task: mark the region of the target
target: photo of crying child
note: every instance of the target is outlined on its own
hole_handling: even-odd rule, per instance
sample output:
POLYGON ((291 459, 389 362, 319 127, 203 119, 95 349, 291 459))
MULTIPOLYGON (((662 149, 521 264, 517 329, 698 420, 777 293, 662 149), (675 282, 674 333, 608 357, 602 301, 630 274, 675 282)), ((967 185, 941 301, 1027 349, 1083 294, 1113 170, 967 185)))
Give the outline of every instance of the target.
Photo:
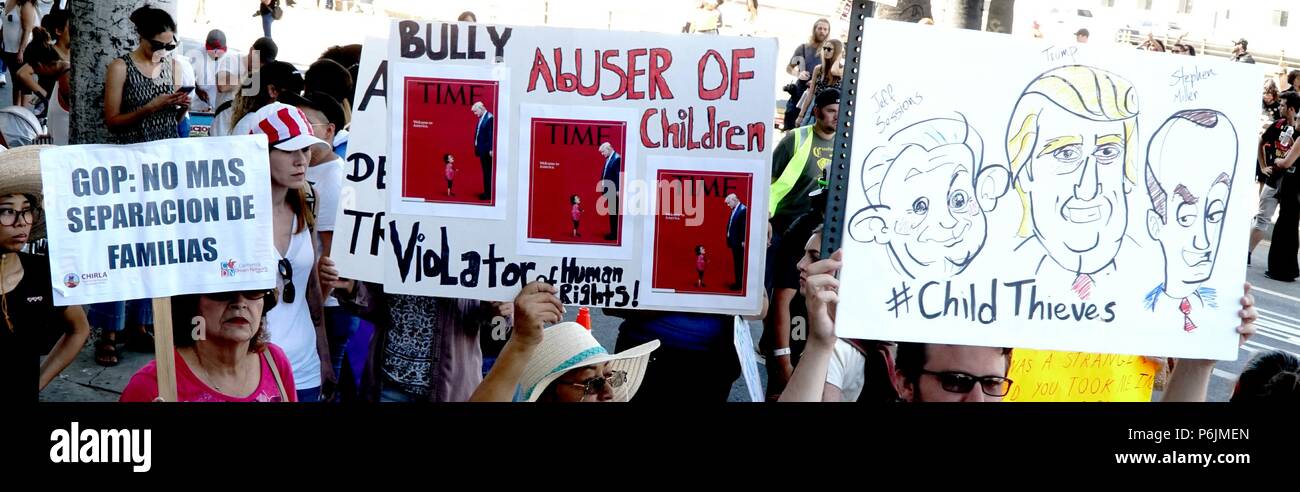
POLYGON ((571 216, 573 225, 573 229, 571 235, 573 237, 581 237, 579 230, 582 209, 580 203, 581 202, 580 198, 576 193, 570 196, 571 212, 571 216))
POLYGON ((451 153, 446 153, 443 158, 445 165, 445 177, 447 184, 447 196, 450 197, 456 196, 452 190, 454 178, 458 171, 456 169, 454 165, 454 158, 451 153))
POLYGON ((704 280, 705 271, 707 264, 707 260, 705 251, 705 247, 701 244, 696 246, 695 250, 696 260, 696 266, 698 277, 696 286, 701 288, 706 287, 704 280))

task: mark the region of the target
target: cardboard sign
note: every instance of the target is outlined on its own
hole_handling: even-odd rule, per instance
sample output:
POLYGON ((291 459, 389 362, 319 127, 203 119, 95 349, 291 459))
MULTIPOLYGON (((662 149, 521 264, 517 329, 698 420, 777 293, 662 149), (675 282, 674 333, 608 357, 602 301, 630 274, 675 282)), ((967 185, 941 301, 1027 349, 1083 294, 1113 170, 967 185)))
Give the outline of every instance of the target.
POLYGON ((62 146, 42 151, 41 157, 55 305, 72 305, 210 292, 267 289, 276 286, 276 253, 273 246, 268 145, 264 135, 170 140, 125 146, 101 145, 62 146))
POLYGON ((1258 108, 1257 97, 1241 88, 1258 86, 1258 74, 1252 68, 1222 60, 1090 45, 1059 45, 989 33, 868 20, 864 33, 862 65, 872 72, 859 80, 845 218, 845 263, 840 294, 839 319, 858 320, 837 326, 840 337, 1195 358, 1236 359, 1237 298, 1245 281, 1244 240, 1257 202, 1253 176, 1258 108), (916 68, 915 59, 945 58, 944 72, 966 74, 957 91, 947 79, 916 68))

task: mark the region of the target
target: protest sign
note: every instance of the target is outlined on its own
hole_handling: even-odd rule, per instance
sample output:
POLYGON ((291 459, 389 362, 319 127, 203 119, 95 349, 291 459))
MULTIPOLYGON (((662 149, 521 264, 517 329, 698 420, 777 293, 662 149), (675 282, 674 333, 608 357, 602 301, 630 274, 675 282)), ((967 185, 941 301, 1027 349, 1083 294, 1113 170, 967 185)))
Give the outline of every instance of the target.
POLYGON ((383 235, 387 204, 386 168, 387 154, 387 52, 386 39, 369 37, 364 42, 355 96, 347 150, 345 179, 340 195, 340 205, 336 222, 336 244, 331 251, 331 257, 346 278, 379 283, 384 283, 384 260, 388 250, 383 235))
POLYGON ((1007 377, 1015 382, 1004 401, 1015 402, 1150 402, 1159 366, 1156 362, 1143 356, 1047 351, 1028 349, 1014 349, 1012 355, 1012 364, 1007 377))
POLYGON ((1244 240, 1255 205, 1252 173, 1258 119, 1257 72, 1223 60, 1185 57, 1092 45, 1053 45, 989 33, 932 28, 868 19, 863 35, 861 64, 872 72, 858 81, 844 215, 845 264, 840 294, 839 318, 860 321, 836 327, 841 337, 1179 357, 1236 359, 1237 302, 1245 279, 1244 240), (915 59, 945 58, 944 72, 968 74, 957 92, 945 78, 916 68, 915 59), (906 52, 887 48, 901 43, 910 47, 906 52))
POLYGON ((764 390, 759 375, 755 348, 749 324, 743 317, 736 316, 733 322, 733 340, 745 383, 751 402, 765 402, 764 390))
POLYGON ((363 55, 354 122, 348 159, 353 164, 345 190, 338 234, 349 241, 334 255, 343 276, 383 283, 387 292, 502 301, 512 299, 524 283, 541 280, 558 285, 563 303, 598 307, 678 310, 757 314, 762 294, 762 265, 767 224, 762 214, 739 214, 736 210, 766 210, 773 135, 769 90, 774 86, 775 41, 770 39, 686 36, 395 20, 383 53, 369 40, 363 55), (648 255, 664 237, 689 235, 718 241, 704 279, 710 289, 697 288, 693 282, 650 285, 657 272, 670 270, 698 276, 696 243, 662 256, 648 255), (715 183, 696 176, 660 182, 648 170, 658 162, 678 162, 661 170, 694 173, 725 168, 736 199, 716 195, 715 183), (677 232, 660 232, 655 218, 666 207, 688 225, 677 232))
POLYGON ((242 136, 198 139, 178 139, 126 146, 94 145, 54 147, 41 152, 43 186, 48 220, 50 265, 55 305, 72 305, 188 294, 274 288, 277 256, 272 242, 268 148, 265 136, 242 136))

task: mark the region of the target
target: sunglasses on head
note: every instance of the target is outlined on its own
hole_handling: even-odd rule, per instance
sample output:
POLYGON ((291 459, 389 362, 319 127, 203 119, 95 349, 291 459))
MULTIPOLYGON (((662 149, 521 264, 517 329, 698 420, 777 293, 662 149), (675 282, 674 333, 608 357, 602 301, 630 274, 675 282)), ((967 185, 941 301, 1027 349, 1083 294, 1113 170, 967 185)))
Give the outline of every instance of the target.
POLYGON ((150 39, 146 41, 148 41, 151 47, 155 51, 170 51, 175 50, 178 46, 177 42, 168 43, 170 44, 150 39))
POLYGON ((988 396, 1003 397, 1008 394, 1013 381, 1007 378, 995 376, 975 376, 968 373, 956 371, 944 371, 938 372, 926 370, 922 370, 923 374, 935 376, 944 390, 949 392, 962 394, 969 393, 976 383, 980 384, 982 392, 988 396))
POLYGON ((237 291, 213 293, 208 293, 202 294, 202 296, 215 301, 224 302, 229 302, 234 301, 237 297, 241 296, 245 299, 251 301, 260 300, 272 292, 267 290, 256 290, 254 291, 237 291))
POLYGON ((284 282, 283 293, 282 298, 284 303, 293 303, 296 290, 292 281, 293 275, 293 271, 292 266, 289 260, 283 258, 278 261, 279 272, 284 282))

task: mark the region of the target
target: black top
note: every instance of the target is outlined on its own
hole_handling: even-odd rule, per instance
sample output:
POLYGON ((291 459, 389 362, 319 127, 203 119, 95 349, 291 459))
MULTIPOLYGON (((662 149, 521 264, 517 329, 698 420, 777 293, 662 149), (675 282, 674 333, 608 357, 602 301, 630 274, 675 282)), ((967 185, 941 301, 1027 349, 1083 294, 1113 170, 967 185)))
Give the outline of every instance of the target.
MULTIPOLYGON (((1266 129, 1261 138, 1265 161, 1265 165, 1272 167, 1274 158, 1284 157, 1288 147, 1281 147, 1280 138, 1285 129, 1290 126, 1285 119, 1278 119, 1266 129)), ((1286 171, 1274 169, 1270 176, 1265 176, 1257 165, 1256 174, 1257 181, 1264 182, 1271 187, 1277 188, 1283 175, 1292 172, 1294 168, 1286 171)))
MULTIPOLYGON (((774 233, 782 233, 800 216, 812 210, 812 202, 808 195, 819 186, 818 182, 831 160, 833 139, 823 139, 813 130, 808 133, 813 138, 810 154, 807 158, 803 171, 796 181, 792 189, 781 199, 771 220, 774 233)), ((772 181, 779 179, 796 152, 794 133, 793 131, 786 134, 773 151, 772 172, 772 181)))
POLYGON ((279 6, 279 0, 271 0, 270 4, 263 4, 259 6, 259 15, 272 14, 275 8, 279 6))
MULTIPOLYGON (((64 332, 61 316, 66 308, 53 305, 50 271, 47 258, 42 256, 18 253, 24 272, 22 279, 14 289, 3 294, 9 323, 0 322, 0 357, 6 369, 0 376, 0 398, 7 399, 14 395, 19 395, 14 401, 25 403, 34 400, 36 392, 40 356, 47 354, 64 332)), ((5 287, 9 285, 6 278, 5 287)))

